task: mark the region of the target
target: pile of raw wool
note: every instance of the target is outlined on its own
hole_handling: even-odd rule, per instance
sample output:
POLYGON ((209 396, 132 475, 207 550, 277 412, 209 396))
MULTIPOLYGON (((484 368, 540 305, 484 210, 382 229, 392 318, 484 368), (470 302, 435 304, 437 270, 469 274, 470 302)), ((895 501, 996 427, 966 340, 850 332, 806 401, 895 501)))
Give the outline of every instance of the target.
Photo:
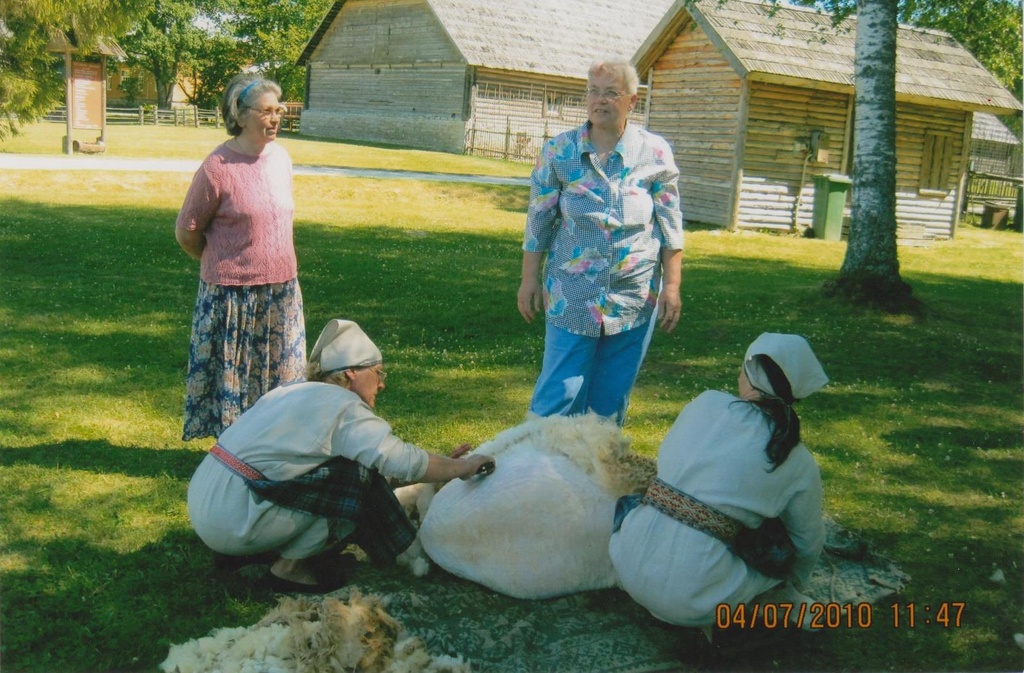
POLYGON ((282 598, 277 606, 254 626, 217 629, 208 636, 170 647, 168 658, 159 666, 166 673, 470 673, 471 665, 460 657, 432 657, 421 640, 404 633, 400 624, 386 612, 383 598, 375 595, 364 596, 354 590, 346 602, 333 598, 282 598))

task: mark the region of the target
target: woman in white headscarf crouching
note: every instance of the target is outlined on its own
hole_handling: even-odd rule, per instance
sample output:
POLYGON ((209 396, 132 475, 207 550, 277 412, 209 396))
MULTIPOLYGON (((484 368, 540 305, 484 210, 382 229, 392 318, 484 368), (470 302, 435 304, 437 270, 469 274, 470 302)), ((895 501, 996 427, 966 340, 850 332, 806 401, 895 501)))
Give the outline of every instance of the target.
POLYGON ((390 478, 403 482, 436 482, 468 477, 494 468, 494 458, 480 455, 463 456, 470 450, 469 444, 459 447, 448 457, 430 453, 393 435, 390 425, 374 413, 376 395, 385 388, 382 354, 356 323, 346 320, 332 320, 324 329, 310 354, 306 381, 277 388, 262 397, 221 434, 192 477, 188 491, 188 510, 193 527, 205 544, 217 553, 218 566, 229 569, 260 561, 271 563, 266 579, 273 590, 294 593, 327 593, 344 582, 336 573, 322 572, 309 560, 342 539, 359 544, 376 563, 389 563, 412 543, 417 533, 390 487, 390 478))
POLYGON ((792 404, 824 386, 829 381, 806 339, 796 335, 764 333, 749 346, 739 374, 739 396, 707 390, 683 408, 658 450, 658 476, 644 496, 621 499, 609 550, 621 587, 658 619, 677 625, 705 628, 706 634, 715 622, 717 606, 743 604, 776 587, 793 602, 807 599, 798 591, 809 578, 823 548, 822 489, 819 468, 806 446, 800 440, 800 423, 792 404), (790 561, 782 571, 773 567, 774 578, 755 568, 737 554, 737 532, 756 528, 773 519, 780 521, 792 543, 790 561))

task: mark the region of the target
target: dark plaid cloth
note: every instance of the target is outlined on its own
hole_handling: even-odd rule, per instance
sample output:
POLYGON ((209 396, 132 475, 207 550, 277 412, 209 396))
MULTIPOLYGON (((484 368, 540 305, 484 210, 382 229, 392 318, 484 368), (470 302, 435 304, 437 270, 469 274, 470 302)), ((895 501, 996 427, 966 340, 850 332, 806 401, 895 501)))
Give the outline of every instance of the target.
POLYGON ((251 490, 259 496, 281 506, 332 520, 342 519, 354 522, 357 528, 350 541, 360 545, 375 563, 389 563, 412 544, 417 532, 387 481, 380 473, 344 457, 335 457, 309 472, 291 480, 281 481, 269 479, 216 444, 211 451, 218 460, 244 479, 251 490))

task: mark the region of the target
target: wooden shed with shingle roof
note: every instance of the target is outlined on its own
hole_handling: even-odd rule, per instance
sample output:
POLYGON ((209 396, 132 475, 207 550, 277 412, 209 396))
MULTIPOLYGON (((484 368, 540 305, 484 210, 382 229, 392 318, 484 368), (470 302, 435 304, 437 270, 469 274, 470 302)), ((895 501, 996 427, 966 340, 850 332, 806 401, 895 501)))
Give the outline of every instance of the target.
POLYGON ((601 56, 631 57, 672 4, 671 0, 338 0, 333 4, 297 62, 307 67, 306 109, 302 112, 301 129, 304 134, 395 144, 453 152, 467 152, 533 162, 544 139, 582 123, 587 118, 582 96, 590 63, 601 56))
MULTIPOLYGON (((820 175, 849 175, 852 165, 855 16, 833 28, 831 16, 811 9, 778 7, 754 0, 694 0, 677 0, 633 57, 642 78, 649 83, 649 129, 671 141, 680 167, 682 205, 686 219, 732 228, 804 229, 812 224, 814 189, 820 175)), ((977 60, 947 34, 900 25, 897 40, 897 221, 899 237, 905 242, 952 237, 958 221, 968 163, 973 113, 1013 114, 1022 106, 977 60)))

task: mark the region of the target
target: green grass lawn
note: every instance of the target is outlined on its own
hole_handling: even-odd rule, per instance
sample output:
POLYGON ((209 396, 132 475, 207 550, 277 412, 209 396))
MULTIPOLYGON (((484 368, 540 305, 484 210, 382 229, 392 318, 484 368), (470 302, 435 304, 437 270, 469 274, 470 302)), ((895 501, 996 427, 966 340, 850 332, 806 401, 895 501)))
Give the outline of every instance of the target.
MULTIPOLYGON (((295 164, 482 175, 501 177, 527 177, 532 166, 484 158, 408 149, 393 146, 346 142, 302 136, 297 133, 282 132, 279 141, 290 153, 295 164)), ((107 151, 91 157, 104 158, 200 159, 229 137, 224 128, 202 127, 198 128, 165 126, 108 126, 106 137, 107 151)), ((0 153, 61 155, 66 126, 58 123, 38 123, 25 126, 19 135, 0 143, 0 153)), ((100 133, 96 130, 74 130, 72 139, 92 143, 100 133)))
MULTIPOLYGON (((191 312, 198 278, 198 266, 177 248, 171 229, 190 178, 184 174, 0 171, 0 567, 3 670, 30 672, 152 671, 170 647, 218 627, 252 624, 276 601, 241 577, 214 577, 210 553, 191 532, 185 507, 186 484, 209 443, 179 441, 191 312)), ((902 273, 928 311, 916 319, 851 309, 822 299, 817 289, 839 269, 846 244, 752 233, 688 231, 683 284, 684 317, 675 335, 657 334, 635 390, 626 430, 636 449, 651 456, 682 406, 706 388, 734 390, 739 362, 748 343, 762 331, 794 331, 808 336, 831 379, 830 386, 801 405, 805 441, 822 465, 827 512, 913 577, 900 602, 926 606, 955 600, 967 604, 959 628, 893 626, 890 606, 877 606, 870 629, 829 631, 801 645, 738 657, 729 670, 830 671, 1020 671, 1024 654, 1012 641, 1022 624, 1022 281, 1021 234, 964 227, 953 241, 900 250, 902 273), (1006 584, 988 579, 999 568, 1006 584)), ((463 441, 478 443, 522 420, 539 365, 544 326, 525 324, 514 308, 527 192, 524 188, 298 176, 296 242, 310 344, 328 318, 358 320, 386 354, 390 376, 377 408, 403 438, 444 453, 463 441)), ((397 150, 288 139, 297 164, 303 152, 345 165, 349 155, 388 165, 397 150)), ((410 151, 401 166, 448 165, 454 173, 479 173, 496 162, 410 151)), ((201 156, 223 136, 211 133, 185 156, 201 156)), ((180 139, 204 130, 177 129, 180 139)))

